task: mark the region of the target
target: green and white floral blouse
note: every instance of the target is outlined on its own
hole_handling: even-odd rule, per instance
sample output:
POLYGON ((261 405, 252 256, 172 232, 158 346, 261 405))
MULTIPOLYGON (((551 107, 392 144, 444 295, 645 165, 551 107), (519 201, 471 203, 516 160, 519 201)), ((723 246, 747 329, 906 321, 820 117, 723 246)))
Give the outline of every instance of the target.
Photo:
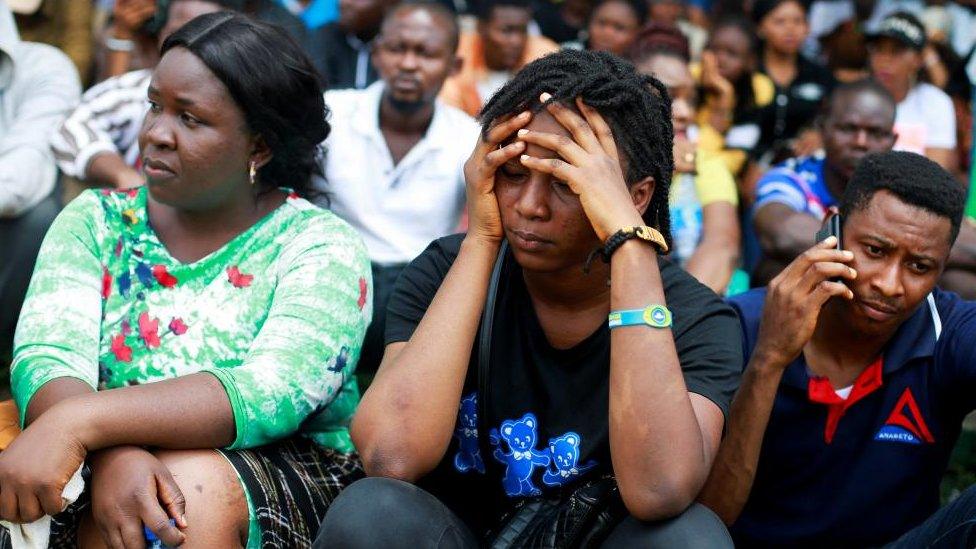
POLYGON ((184 264, 170 256, 147 221, 145 187, 128 191, 86 191, 61 212, 44 240, 17 329, 10 381, 22 417, 31 398, 43 384, 60 377, 75 377, 100 390, 207 372, 217 377, 226 389, 235 417, 236 437, 230 448, 256 447, 300 432, 324 446, 347 452, 353 450, 347 426, 359 400, 353 372, 371 313, 370 266, 362 239, 338 217, 292 194, 282 205, 215 252, 198 261, 184 264))

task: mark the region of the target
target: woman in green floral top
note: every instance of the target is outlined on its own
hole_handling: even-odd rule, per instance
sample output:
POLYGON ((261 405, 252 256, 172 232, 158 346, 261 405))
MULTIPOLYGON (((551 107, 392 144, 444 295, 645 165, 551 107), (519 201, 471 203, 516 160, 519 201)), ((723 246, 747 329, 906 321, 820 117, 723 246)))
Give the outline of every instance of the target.
POLYGON ((43 245, 17 331, 11 383, 25 429, 0 457, 0 518, 22 523, 61 511, 61 490, 84 459, 92 470, 87 495, 55 518, 51 542, 141 546, 145 525, 170 546, 185 542, 206 547, 309 545, 329 503, 343 486, 363 475, 346 429, 359 398, 353 371, 371 309, 369 263, 361 239, 342 221, 279 185, 308 189, 316 164, 315 149, 330 131, 314 69, 295 44, 277 29, 228 13, 215 13, 196 18, 166 40, 149 89, 150 108, 139 135, 147 186, 127 191, 88 191, 70 204, 54 223, 43 245))

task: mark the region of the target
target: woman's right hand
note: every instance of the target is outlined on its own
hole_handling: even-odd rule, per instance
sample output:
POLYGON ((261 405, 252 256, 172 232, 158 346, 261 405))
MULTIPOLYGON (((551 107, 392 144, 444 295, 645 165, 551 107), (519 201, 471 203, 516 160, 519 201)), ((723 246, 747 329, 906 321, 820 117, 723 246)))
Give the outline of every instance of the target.
POLYGON ((166 466, 147 450, 134 446, 118 446, 94 453, 89 462, 92 469, 91 492, 92 516, 106 544, 111 547, 145 547, 143 525, 149 528, 168 547, 180 546, 186 540, 180 528, 186 528, 184 496, 166 466), (175 527, 170 521, 171 517, 175 522, 175 527))
POLYGON ((480 137, 471 155, 464 165, 464 175, 466 184, 468 221, 468 235, 494 242, 501 241, 503 234, 498 204, 494 189, 496 170, 510 160, 517 158, 525 150, 525 143, 520 140, 514 140, 502 148, 502 143, 513 136, 515 132, 527 125, 532 116, 528 110, 511 117, 499 120, 493 123, 486 136, 480 137))

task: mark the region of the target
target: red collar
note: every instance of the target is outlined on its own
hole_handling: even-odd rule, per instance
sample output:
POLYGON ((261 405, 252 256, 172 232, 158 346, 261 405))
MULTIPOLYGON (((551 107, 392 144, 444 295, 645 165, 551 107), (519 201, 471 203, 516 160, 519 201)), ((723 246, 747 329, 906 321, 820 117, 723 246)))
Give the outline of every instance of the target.
POLYGON ((840 397, 826 377, 810 377, 808 384, 808 398, 810 402, 828 405, 828 416, 824 432, 824 439, 827 444, 831 443, 840 419, 850 407, 882 386, 882 358, 879 357, 876 361, 863 370, 854 383, 848 398, 844 399, 840 397))

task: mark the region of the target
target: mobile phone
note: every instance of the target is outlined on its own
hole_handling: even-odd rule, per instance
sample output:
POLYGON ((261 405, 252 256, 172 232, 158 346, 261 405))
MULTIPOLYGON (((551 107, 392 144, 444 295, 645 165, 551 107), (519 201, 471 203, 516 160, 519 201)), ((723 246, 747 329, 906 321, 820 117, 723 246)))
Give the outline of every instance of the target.
POLYGON ((816 241, 818 244, 830 236, 835 236, 837 240, 835 247, 836 250, 842 250, 842 220, 840 214, 833 214, 826 219, 822 228, 816 235, 816 241))
MULTIPOLYGON (((818 244, 830 236, 835 236, 837 240, 834 249, 839 251, 842 250, 842 228, 841 230, 842 220, 840 214, 835 213, 831 215, 826 219, 822 228, 816 235, 816 241, 818 244)), ((841 277, 835 277, 830 279, 831 282, 842 282, 841 277)))

